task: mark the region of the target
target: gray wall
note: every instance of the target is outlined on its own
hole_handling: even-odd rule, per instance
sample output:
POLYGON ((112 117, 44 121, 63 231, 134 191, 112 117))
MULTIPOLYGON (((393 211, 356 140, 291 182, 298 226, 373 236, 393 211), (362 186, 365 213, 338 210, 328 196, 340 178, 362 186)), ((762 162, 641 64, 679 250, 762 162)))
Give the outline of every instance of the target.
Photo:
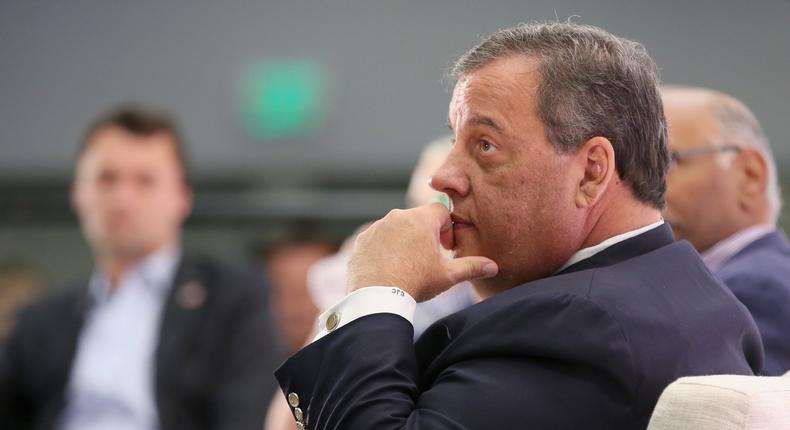
POLYGON ((666 82, 709 86, 731 93, 751 106, 764 125, 781 161, 790 158, 788 116, 790 109, 790 0, 606 1, 560 0, 544 1, 380 1, 362 0, 308 1, 278 0, 261 1, 229 0, 212 2, 139 0, 132 2, 76 1, 5 1, 0 6, 0 176, 66 176, 74 144, 86 122, 100 110, 126 99, 156 103, 176 111, 183 119, 201 176, 237 176, 258 178, 273 184, 295 184, 329 176, 401 175, 410 168, 422 143, 444 133, 448 95, 441 81, 443 71, 451 60, 492 30, 524 21, 578 16, 575 21, 602 26, 610 31, 642 41, 660 65, 666 82), (239 82, 245 67, 263 59, 308 58, 324 64, 330 73, 328 126, 310 139, 260 143, 250 142, 241 131, 239 113, 239 82))

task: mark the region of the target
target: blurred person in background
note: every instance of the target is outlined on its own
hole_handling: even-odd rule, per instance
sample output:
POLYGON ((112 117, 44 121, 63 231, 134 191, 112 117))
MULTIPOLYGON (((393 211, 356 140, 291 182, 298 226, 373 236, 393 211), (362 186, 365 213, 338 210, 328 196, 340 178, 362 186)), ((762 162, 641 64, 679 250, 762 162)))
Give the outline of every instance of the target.
POLYGON ((182 225, 192 209, 192 193, 188 178, 185 148, 174 121, 167 115, 144 107, 126 106, 105 115, 88 128, 77 155, 71 197, 73 207, 96 260, 91 279, 73 288, 60 290, 22 312, 0 360, 0 428, 7 429, 210 429, 259 429, 273 388, 271 372, 280 356, 268 306, 266 290, 257 272, 231 268, 206 257, 185 256, 180 245, 182 225))
POLYGON ((790 244, 785 234, 777 225, 781 202, 777 171, 768 140, 756 118, 746 105, 728 95, 707 89, 686 87, 667 87, 662 90, 668 125, 672 164, 668 178, 667 203, 664 218, 671 224, 676 238, 688 240, 698 250, 709 269, 721 279, 750 311, 759 328, 765 349, 765 362, 762 374, 779 376, 790 369, 790 244))
POLYGON ((307 286, 307 274, 310 267, 317 261, 335 252, 336 248, 329 243, 320 240, 308 239, 292 239, 281 241, 272 246, 265 254, 264 267, 271 287, 272 309, 289 354, 293 353, 304 345, 313 329, 319 311, 314 303, 307 286))
MULTIPOLYGON (((310 267, 307 276, 307 284, 312 300, 320 311, 324 311, 347 295, 348 265, 354 242, 358 234, 365 230, 370 224, 363 224, 342 244, 341 249, 336 253, 318 261, 310 267)), ((452 147, 452 136, 445 136, 428 143, 421 153, 410 179, 406 196, 406 205, 410 208, 437 202, 449 205, 448 196, 431 188, 429 184, 431 175, 442 165, 452 147)), ((433 299, 417 304, 414 317, 414 336, 415 340, 434 322, 448 315, 472 305, 479 300, 472 287, 468 282, 463 282, 451 288, 433 299)), ((284 397, 277 393, 272 401, 266 420, 265 430, 279 430, 292 429, 294 425, 294 417, 284 397)), ((316 334, 316 319, 311 320, 311 337, 316 334)), ((304 346, 304 342, 295 349, 304 346)))
POLYGON ((4 344, 6 339, 13 327, 15 315, 18 310, 27 306, 40 296, 43 290, 43 280, 41 274, 31 265, 21 262, 13 262, 9 261, 0 263, 0 345, 4 344))

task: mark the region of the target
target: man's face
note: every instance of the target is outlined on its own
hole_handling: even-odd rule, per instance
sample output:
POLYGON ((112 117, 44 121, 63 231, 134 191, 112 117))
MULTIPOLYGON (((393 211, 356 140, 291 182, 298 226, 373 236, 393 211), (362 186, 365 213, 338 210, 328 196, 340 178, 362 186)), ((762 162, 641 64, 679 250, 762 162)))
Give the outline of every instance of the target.
POLYGON ((574 203, 575 181, 567 173, 574 156, 558 154, 548 140, 545 127, 538 116, 535 92, 539 81, 536 63, 524 57, 516 56, 495 61, 460 80, 455 87, 449 111, 449 122, 455 136, 455 143, 445 162, 431 179, 432 187, 447 194, 452 199, 456 256, 482 255, 493 259, 499 266, 499 276, 475 283, 483 295, 549 275, 556 270, 577 250, 582 241, 581 232, 583 220, 574 203))
POLYGON ((92 141, 78 161, 72 192, 73 205, 87 239, 96 253, 130 259, 140 258, 179 238, 180 225, 191 209, 191 194, 183 179, 182 168, 175 153, 171 136, 165 133, 143 136, 131 134, 120 128, 109 126, 98 131, 91 137, 92 141))
MULTIPOLYGON (((688 240, 698 251, 703 252, 734 232, 732 225, 737 213, 736 188, 728 164, 720 159, 721 155, 729 156, 733 154, 710 153, 702 155, 685 158, 672 165, 667 180, 667 206, 663 214, 666 221, 670 223, 676 238, 688 240)), ((664 95, 665 114, 667 118, 670 150, 681 151, 696 148, 706 148, 719 144, 717 127, 712 114, 701 101, 682 95, 684 94, 664 95)))

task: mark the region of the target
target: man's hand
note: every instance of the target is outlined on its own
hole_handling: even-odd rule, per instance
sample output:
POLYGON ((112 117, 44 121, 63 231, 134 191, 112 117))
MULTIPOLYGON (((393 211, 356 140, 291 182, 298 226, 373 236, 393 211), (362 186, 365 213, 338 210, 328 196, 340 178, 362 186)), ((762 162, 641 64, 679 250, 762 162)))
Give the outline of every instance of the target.
POLYGON ((373 224, 357 237, 349 265, 349 291, 370 286, 396 286, 407 292, 418 302, 428 300, 458 283, 473 279, 493 277, 497 274, 498 268, 495 262, 483 256, 472 256, 452 259, 442 254, 440 246, 451 250, 454 246, 453 228, 449 212, 442 204, 436 203, 407 210, 394 210, 373 224))

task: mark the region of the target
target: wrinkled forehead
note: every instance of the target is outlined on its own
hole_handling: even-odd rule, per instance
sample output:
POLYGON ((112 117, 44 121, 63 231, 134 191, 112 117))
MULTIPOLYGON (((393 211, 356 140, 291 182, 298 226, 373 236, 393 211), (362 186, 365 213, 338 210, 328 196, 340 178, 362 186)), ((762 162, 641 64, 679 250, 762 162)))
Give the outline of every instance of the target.
POLYGON ((449 107, 448 120, 453 127, 460 119, 468 117, 472 113, 483 113, 492 114, 496 112, 506 116, 515 112, 533 111, 537 108, 536 97, 539 80, 537 62, 522 56, 512 56, 495 61, 460 78, 455 85, 449 107))

